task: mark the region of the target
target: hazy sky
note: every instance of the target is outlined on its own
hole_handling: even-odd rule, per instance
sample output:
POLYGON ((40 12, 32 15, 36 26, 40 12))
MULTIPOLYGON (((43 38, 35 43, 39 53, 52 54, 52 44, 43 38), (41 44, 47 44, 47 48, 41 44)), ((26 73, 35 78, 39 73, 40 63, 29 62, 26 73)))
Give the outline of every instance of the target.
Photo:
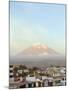
POLYGON ((65 7, 64 5, 50 4, 33 3, 17 2, 10 2, 10 49, 11 55, 14 54, 15 54, 32 45, 36 43, 39 43, 44 44, 54 49, 55 49, 55 51, 63 53, 65 52, 65 7))

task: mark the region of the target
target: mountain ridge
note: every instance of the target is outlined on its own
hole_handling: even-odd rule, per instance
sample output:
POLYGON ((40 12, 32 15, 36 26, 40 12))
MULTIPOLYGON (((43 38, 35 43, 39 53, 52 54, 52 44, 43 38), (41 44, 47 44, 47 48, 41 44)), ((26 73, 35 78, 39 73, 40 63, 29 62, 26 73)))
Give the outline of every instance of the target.
POLYGON ((23 55, 49 55, 58 54, 54 49, 50 48, 46 45, 40 44, 35 44, 25 49, 20 53, 23 55))

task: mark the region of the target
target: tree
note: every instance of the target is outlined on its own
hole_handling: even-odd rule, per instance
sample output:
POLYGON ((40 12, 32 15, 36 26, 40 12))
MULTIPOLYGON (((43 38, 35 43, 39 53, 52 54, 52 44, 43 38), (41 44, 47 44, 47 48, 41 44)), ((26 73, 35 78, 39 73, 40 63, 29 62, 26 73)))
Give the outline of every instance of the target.
POLYGON ((14 67, 14 70, 13 68, 14 73, 18 73, 17 72, 19 68, 18 67, 14 67))
POLYGON ((34 71, 38 70, 38 67, 33 67, 33 71, 34 71))
POLYGON ((23 70, 28 68, 24 65, 20 65, 19 68, 19 69, 23 70))

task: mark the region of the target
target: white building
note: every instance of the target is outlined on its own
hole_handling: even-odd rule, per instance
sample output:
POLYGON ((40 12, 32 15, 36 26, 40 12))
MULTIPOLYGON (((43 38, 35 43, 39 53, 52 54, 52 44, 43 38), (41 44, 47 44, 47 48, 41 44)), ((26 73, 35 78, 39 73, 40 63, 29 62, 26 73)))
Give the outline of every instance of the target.
POLYGON ((28 88, 31 83, 31 87, 40 87, 38 86, 42 87, 42 80, 38 79, 35 78, 37 77, 26 77, 26 81, 28 82, 28 86, 27 84, 28 88))
POLYGON ((23 71, 22 70, 18 70, 18 73, 22 74, 23 71))
POLYGON ((24 69, 24 72, 27 73, 30 71, 28 69, 24 69))
POLYGON ((34 77, 26 77, 26 81, 31 82, 35 82, 36 80, 36 78, 34 77))

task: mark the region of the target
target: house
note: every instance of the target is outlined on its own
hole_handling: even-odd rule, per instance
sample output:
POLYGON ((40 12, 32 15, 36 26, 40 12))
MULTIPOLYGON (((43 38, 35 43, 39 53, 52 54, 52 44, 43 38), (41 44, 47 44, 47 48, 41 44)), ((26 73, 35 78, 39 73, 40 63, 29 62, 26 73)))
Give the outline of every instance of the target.
POLYGON ((18 70, 17 72, 20 74, 22 74, 23 70, 18 70))
POLYGON ((65 74, 66 73, 66 69, 63 67, 61 68, 60 69, 60 73, 65 74))
POLYGON ((24 69, 24 72, 27 73, 30 71, 28 69, 24 69))
POLYGON ((47 76, 42 76, 42 80, 44 80, 48 78, 47 76))
POLYGON ((26 81, 28 82, 28 87, 42 87, 43 85, 43 84, 42 80, 38 79, 35 77, 26 77, 26 81))

